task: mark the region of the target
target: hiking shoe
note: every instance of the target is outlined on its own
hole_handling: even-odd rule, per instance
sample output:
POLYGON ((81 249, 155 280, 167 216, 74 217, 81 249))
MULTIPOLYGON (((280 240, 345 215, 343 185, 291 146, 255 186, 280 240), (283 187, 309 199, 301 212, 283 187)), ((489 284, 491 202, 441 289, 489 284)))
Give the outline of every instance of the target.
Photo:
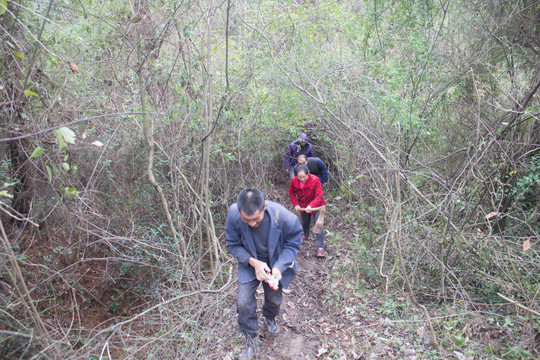
POLYGON ((289 289, 282 288, 282 292, 287 295, 291 293, 292 291, 293 290, 289 289))
POLYGON ((309 239, 309 237, 307 237, 303 235, 302 234, 302 238, 301 236, 303 242, 310 240, 309 239))
POLYGON ((264 320, 264 321, 269 332, 274 335, 279 334, 280 330, 274 319, 270 319, 265 317, 264 320))
POLYGON ((238 359, 239 360, 250 360, 254 358, 255 358, 257 351, 258 348, 257 337, 254 337, 246 336, 246 348, 243 352, 239 354, 238 359))
POLYGON ((325 257, 326 255, 325 256, 325 252, 324 248, 318 248, 316 255, 318 257, 325 257))

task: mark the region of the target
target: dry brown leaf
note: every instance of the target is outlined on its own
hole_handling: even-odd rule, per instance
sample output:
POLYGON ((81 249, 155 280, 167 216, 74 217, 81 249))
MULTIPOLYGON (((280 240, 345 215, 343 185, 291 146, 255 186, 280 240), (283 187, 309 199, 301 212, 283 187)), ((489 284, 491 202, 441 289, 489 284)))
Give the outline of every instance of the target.
POLYGON ((523 251, 526 251, 530 249, 531 247, 531 243, 530 239, 528 239, 524 241, 523 246, 523 251))
POLYGON ((79 72, 79 68, 78 67, 74 62, 70 61, 68 61, 69 68, 73 71, 72 72, 78 73, 79 72))
POLYGON ((292 309, 296 308, 295 304, 291 301, 290 301, 286 303, 288 304, 287 305, 292 309))

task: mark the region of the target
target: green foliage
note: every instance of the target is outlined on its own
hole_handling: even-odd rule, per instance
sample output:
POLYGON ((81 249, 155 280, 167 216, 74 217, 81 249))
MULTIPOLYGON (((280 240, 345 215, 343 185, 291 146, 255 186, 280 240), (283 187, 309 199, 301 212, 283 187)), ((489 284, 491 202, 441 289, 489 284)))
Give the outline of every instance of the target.
POLYGON ((4 15, 6 13, 7 9, 7 0, 0 0, 0 16, 4 15))
POLYGON ((9 191, 8 189, 14 185, 18 184, 16 183, 18 182, 14 182, 10 183, 4 183, 0 188, 0 200, 4 200, 1 198, 13 198, 13 196, 9 191))
POLYGON ((64 190, 66 195, 71 196, 78 196, 79 193, 75 188, 67 187, 64 190))
POLYGON ((107 300, 107 304, 109 307, 109 311, 113 313, 116 313, 120 308, 122 304, 122 302, 121 301, 124 295, 123 291, 119 289, 115 288, 111 289, 115 292, 110 298, 111 299, 107 300))
POLYGON ((42 155, 43 155, 43 148, 42 148, 39 146, 37 146, 33 151, 31 155, 29 156, 32 158, 38 157, 42 155))
POLYGON ((75 144, 75 140, 76 136, 74 132, 70 129, 66 127, 62 127, 57 130, 56 129, 57 138, 59 141, 59 147, 61 148, 65 147, 65 143, 74 144, 75 144))
POLYGON ((39 95, 33 91, 27 89, 27 90, 24 91, 24 95, 28 97, 33 96, 38 97, 39 95))
POLYGON ((532 354, 528 351, 519 346, 512 346, 503 355, 505 359, 516 360, 526 360, 531 359, 532 354))
POLYGON ((380 314, 384 316, 394 317, 398 317, 401 312, 402 305, 397 303, 394 299, 386 299, 382 305, 378 307, 376 311, 380 314))
POLYGON ((514 236, 523 236, 523 234, 531 234, 531 230, 537 233, 540 231, 540 226, 537 222, 531 221, 537 215, 538 199, 538 194, 540 191, 540 155, 537 154, 531 157, 526 167, 519 169, 513 169, 506 174, 495 177, 498 184, 497 191, 494 196, 497 202, 502 203, 501 210, 511 216, 505 216, 504 220, 499 220, 504 229, 509 228, 509 233, 514 236))
POLYGON ((538 193, 540 193, 540 154, 536 154, 531 158, 529 166, 521 177, 519 177, 515 183, 515 187, 508 189, 507 195, 512 197, 519 208, 530 209, 535 205, 538 200, 538 193))

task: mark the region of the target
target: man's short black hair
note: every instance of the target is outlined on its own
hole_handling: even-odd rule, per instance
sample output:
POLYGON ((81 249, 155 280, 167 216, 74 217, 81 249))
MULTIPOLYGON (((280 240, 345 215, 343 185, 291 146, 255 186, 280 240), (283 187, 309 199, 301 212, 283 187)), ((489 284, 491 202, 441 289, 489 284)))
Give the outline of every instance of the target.
POLYGON ((262 210, 265 204, 265 201, 263 193, 260 190, 252 188, 246 188, 239 193, 237 200, 237 204, 238 210, 243 212, 247 215, 253 215, 257 211, 262 210))

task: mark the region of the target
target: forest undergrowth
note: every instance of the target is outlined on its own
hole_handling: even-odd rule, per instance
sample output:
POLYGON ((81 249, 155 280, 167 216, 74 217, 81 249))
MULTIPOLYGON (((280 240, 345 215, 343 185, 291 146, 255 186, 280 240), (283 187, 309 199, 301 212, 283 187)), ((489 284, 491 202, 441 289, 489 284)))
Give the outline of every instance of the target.
MULTIPOLYGON (((430 290, 414 293, 418 300, 428 308, 440 348, 438 352, 428 329, 425 313, 414 304, 398 275, 388 287, 379 273, 381 253, 377 232, 385 233, 384 221, 373 210, 336 195, 335 189, 326 188, 327 195, 326 238, 327 258, 315 258, 315 239, 303 243, 298 259, 299 272, 291 285, 292 293, 284 296, 281 315, 277 319, 282 331, 277 337, 266 332, 260 312, 260 359, 408 359, 531 359, 538 355, 538 334, 517 306, 492 306, 438 298, 430 290)), ((99 258, 95 251, 92 258, 70 262, 69 255, 83 250, 69 247, 67 234, 48 234, 49 238, 29 239, 34 243, 23 243, 28 267, 24 269, 30 284, 48 284, 33 291, 46 326, 59 335, 63 331, 70 344, 58 341, 54 346, 63 353, 48 358, 77 359, 235 359, 245 344, 236 324, 236 294, 234 260, 226 257, 221 265, 223 278, 212 288, 181 289, 165 278, 161 281, 151 266, 132 266, 130 270, 114 266, 114 259, 110 257, 99 258), (40 266, 52 263, 62 272, 73 276, 67 284, 48 282, 36 272, 31 277, 31 267, 40 266)), ((41 358, 47 349, 36 347, 20 347, 17 343, 4 340, 2 351, 5 356, 16 355, 20 358, 41 358)), ((279 186, 269 191, 274 201, 289 204, 285 186, 279 186)), ((258 293, 259 311, 263 296, 258 293)), ((5 327, 2 334, 10 334, 5 327)), ((61 275, 56 280, 67 279, 61 275)))

